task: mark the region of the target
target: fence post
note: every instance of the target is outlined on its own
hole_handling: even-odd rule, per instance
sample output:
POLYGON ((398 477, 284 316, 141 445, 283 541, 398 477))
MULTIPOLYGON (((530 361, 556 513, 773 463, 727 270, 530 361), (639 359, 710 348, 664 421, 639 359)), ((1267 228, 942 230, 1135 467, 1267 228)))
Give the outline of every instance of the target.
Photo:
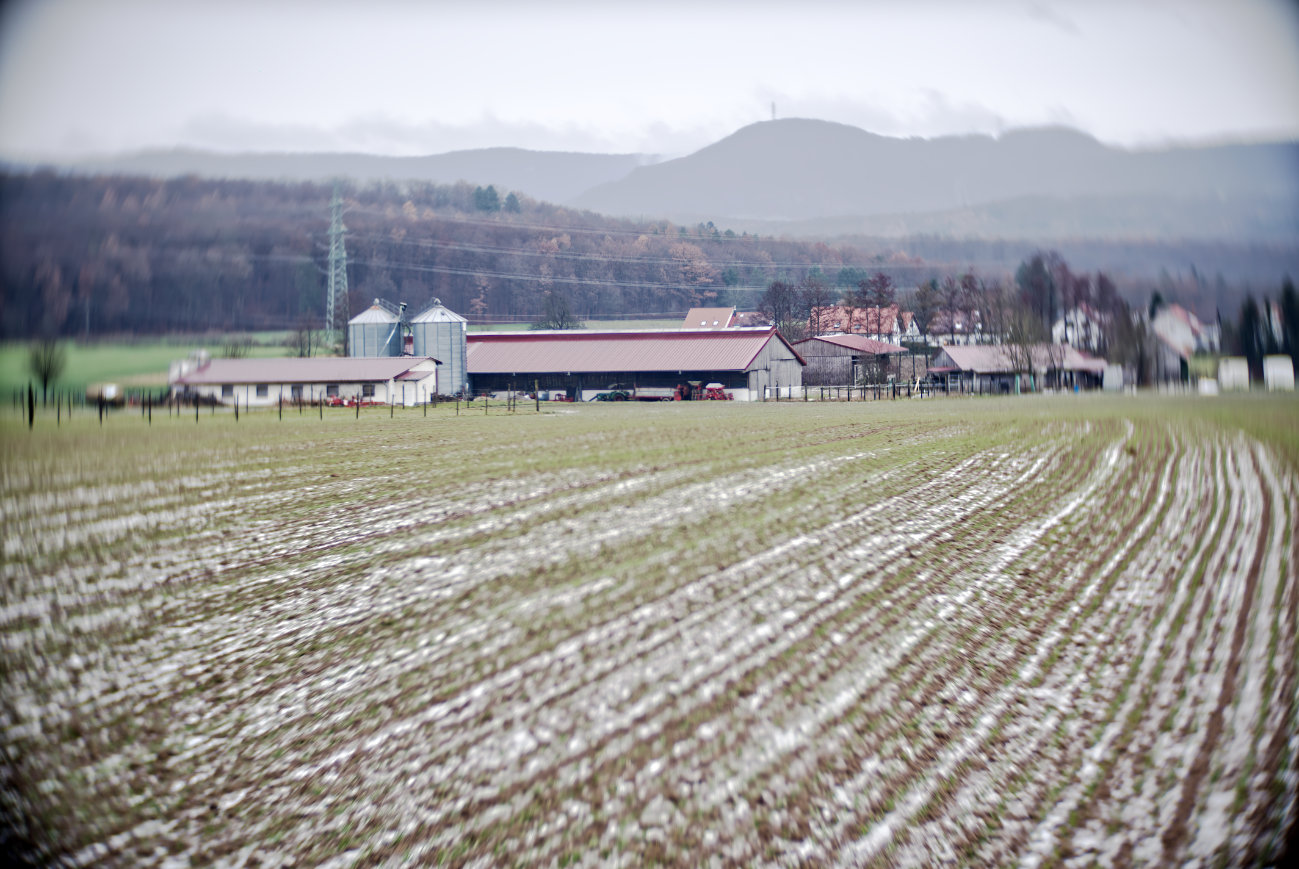
POLYGON ((535 408, 538 413, 539 411, 539 380, 534 379, 534 396, 535 408))

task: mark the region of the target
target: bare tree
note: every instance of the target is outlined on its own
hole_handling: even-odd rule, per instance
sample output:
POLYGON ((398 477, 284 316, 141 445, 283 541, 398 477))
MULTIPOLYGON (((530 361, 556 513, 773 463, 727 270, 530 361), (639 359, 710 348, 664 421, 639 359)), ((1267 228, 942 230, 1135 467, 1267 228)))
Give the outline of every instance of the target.
POLYGON ((874 308, 874 331, 876 340, 881 340, 882 326, 881 321, 883 309, 892 306, 895 300, 895 291, 892 279, 886 274, 882 272, 877 272, 866 283, 866 301, 874 308))
POLYGON ((957 324, 957 317, 961 307, 963 290, 961 285, 950 274, 944 278, 940 291, 943 310, 946 316, 951 342, 955 343, 955 332, 957 324))
POLYGON ((1035 383, 1037 374, 1035 354, 1036 350, 1044 341, 1044 329, 1037 313, 1022 305, 1012 305, 1006 311, 1006 330, 1003 352, 1012 370, 1017 374, 1026 375, 1035 383))
POLYGON ((852 334, 855 314, 858 309, 868 305, 869 279, 862 279, 856 285, 845 288, 840 304, 845 313, 844 333, 852 334))
POLYGON ((809 275, 800 282, 801 306, 808 311, 808 326, 809 338, 824 334, 828 321, 828 309, 833 305, 834 299, 827 285, 817 277, 809 275))
POLYGON ((318 349, 321 339, 320 332, 314 328, 315 319, 303 317, 298 320, 295 328, 286 339, 285 346, 297 357, 304 358, 313 356, 318 349))
POLYGON ((253 343, 251 338, 246 336, 231 336, 222 343, 220 349, 220 354, 222 358, 234 359, 237 358, 244 358, 249 355, 253 343))
POLYGON ((51 338, 45 338, 33 343, 29 355, 29 368, 32 374, 42 386, 42 403, 48 403, 48 387, 61 376, 66 364, 66 351, 62 344, 51 338))
POLYGON ((535 330, 572 330, 582 328, 581 321, 572 312, 570 304, 566 296, 555 290, 546 291, 542 316, 528 328, 535 330))
POLYGON ((918 330, 922 336, 927 336, 933 320, 934 314, 939 310, 941 303, 936 280, 932 280, 918 285, 908 300, 909 306, 918 330))
POLYGON ((1009 310, 1014 304, 1014 300, 999 280, 989 282, 979 281, 976 303, 982 335, 985 341, 995 344, 1002 343, 1006 336, 1009 310))

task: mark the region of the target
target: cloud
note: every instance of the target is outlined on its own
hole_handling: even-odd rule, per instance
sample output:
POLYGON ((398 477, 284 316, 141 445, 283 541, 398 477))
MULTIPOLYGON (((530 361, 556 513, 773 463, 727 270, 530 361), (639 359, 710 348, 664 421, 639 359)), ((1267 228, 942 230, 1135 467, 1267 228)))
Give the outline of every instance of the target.
POLYGON ((1081 36, 1081 31, 1075 21, 1062 13, 1060 9, 1044 2, 1036 2, 1030 4, 1028 8, 1028 16, 1046 25, 1059 30, 1067 35, 1077 37, 1081 36))
POLYGON ((573 123, 545 124, 534 121, 511 121, 487 115, 474 122, 454 124, 433 121, 409 122, 384 115, 358 116, 332 126, 286 123, 270 124, 211 113, 182 123, 176 137, 185 146, 222 151, 327 152, 360 152, 398 156, 417 156, 488 147, 521 147, 535 150, 674 155, 691 152, 733 131, 729 128, 694 126, 677 127, 658 121, 624 131, 611 131, 573 123))

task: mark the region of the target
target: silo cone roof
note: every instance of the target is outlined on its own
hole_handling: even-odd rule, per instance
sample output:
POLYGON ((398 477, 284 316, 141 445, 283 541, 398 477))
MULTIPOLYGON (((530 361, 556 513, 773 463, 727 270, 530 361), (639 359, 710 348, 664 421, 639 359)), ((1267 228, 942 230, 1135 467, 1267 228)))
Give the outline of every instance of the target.
POLYGON ((383 324, 390 325, 398 322, 398 317, 379 305, 374 305, 356 316, 349 321, 349 325, 376 324, 383 324))
POLYGON ((467 322, 466 318, 455 313, 438 302, 432 305, 411 320, 411 324, 420 323, 447 322, 467 322))

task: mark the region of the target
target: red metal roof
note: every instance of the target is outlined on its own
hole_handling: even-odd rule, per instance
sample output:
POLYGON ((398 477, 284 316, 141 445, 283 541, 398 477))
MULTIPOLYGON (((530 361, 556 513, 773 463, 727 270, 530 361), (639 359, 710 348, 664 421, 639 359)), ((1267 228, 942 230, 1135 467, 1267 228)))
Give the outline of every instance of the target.
POLYGON ((409 372, 419 364, 435 360, 430 357, 378 357, 370 358, 350 357, 265 358, 213 359, 203 367, 179 378, 176 382, 183 385, 285 383, 328 383, 385 382, 399 377, 409 372))
POLYGON ((819 341, 844 347, 864 353, 875 355, 898 354, 906 352, 905 348, 891 343, 868 338, 862 335, 831 335, 827 336, 819 336, 798 342, 799 347, 814 341, 819 341))
POLYGON ((745 371, 771 339, 784 344, 801 364, 807 364, 775 328, 763 330, 671 331, 629 331, 591 332, 585 331, 474 333, 468 335, 467 367, 470 374, 537 372, 745 371))
POLYGON ((682 324, 682 329, 724 329, 732 326, 735 313, 734 307, 696 307, 689 310, 682 324))

